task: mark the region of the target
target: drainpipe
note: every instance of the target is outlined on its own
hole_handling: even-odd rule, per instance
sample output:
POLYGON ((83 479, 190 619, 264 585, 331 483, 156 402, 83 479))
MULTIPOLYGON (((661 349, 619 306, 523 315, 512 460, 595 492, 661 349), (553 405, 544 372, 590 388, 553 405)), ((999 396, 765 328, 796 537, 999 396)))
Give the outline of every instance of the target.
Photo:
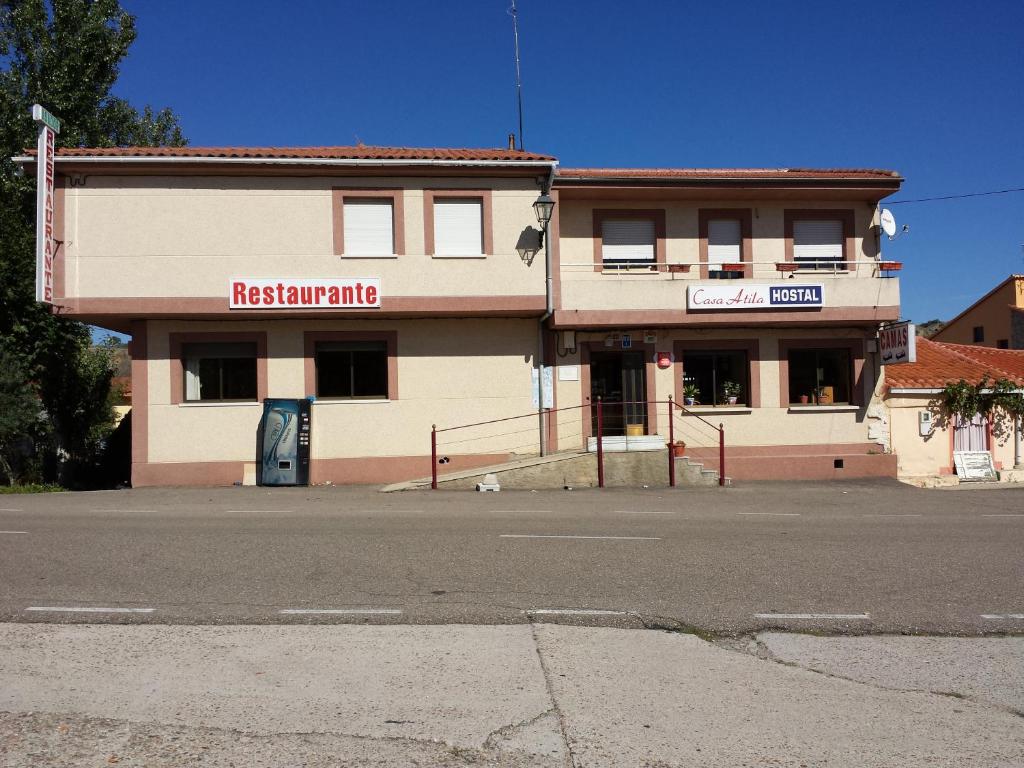
MULTIPOLYGON (((545 312, 539 319, 538 330, 538 404, 540 447, 540 455, 544 457, 547 453, 547 426, 545 416, 543 374, 545 355, 545 323, 553 314, 553 270, 551 246, 548 234, 550 222, 544 226, 543 239, 545 254, 545 293, 546 297, 545 312)), ((541 194, 550 194, 556 171, 556 165, 552 163, 546 184, 542 186, 541 194)))
POLYGON ((1022 459, 1022 425, 1022 417, 1016 417, 1014 427, 1015 436, 1014 445, 1014 468, 1019 470, 1024 469, 1024 459, 1022 459))

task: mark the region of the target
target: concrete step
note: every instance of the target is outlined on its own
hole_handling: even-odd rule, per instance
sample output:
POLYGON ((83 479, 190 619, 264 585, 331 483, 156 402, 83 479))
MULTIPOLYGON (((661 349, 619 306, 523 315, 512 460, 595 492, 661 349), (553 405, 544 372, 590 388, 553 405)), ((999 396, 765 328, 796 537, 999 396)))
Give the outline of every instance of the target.
MULTIPOLYGON (((607 436, 602 439, 602 451, 607 452, 650 451, 658 451, 666 449, 667 440, 659 435, 644 435, 640 436, 607 436)), ((596 453, 597 447, 597 437, 589 437, 587 447, 588 452, 596 453)))

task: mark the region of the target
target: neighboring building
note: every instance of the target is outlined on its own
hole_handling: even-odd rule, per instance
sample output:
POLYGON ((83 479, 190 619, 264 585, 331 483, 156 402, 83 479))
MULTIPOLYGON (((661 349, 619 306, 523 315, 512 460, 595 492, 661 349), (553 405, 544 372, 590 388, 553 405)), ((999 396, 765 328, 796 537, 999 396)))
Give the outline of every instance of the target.
MULTIPOLYGON (((548 156, 511 150, 340 147, 292 149, 65 149, 57 156, 56 312, 132 335, 133 484, 228 484, 251 477, 262 398, 314 396, 311 482, 383 482, 429 475, 431 424, 446 427, 536 413, 534 376, 540 351, 553 372, 553 408, 544 419, 546 450, 580 449, 594 433, 594 400, 683 401, 685 385, 698 392, 694 413, 726 428, 728 475, 742 480, 896 475, 896 460, 886 453, 876 337, 878 324, 899 319, 898 264, 881 261, 877 203, 900 187, 901 177, 890 171, 763 169, 562 169, 548 156), (539 247, 533 202, 548 189, 556 202, 545 251, 539 247), (330 297, 323 280, 349 280, 344 293, 330 297)), ((444 438, 445 472, 541 451, 539 419, 444 438)), ((604 409, 606 436, 640 432, 663 444, 668 435, 667 408, 618 405, 604 409)), ((717 441, 693 415, 674 423, 692 456, 716 462, 717 441)))
POLYGON ((1012 275, 950 321, 931 338, 936 341, 958 344, 985 346, 1004 349, 1024 349, 1024 275, 1012 275))
POLYGON ((940 395, 945 385, 962 381, 975 386, 984 379, 992 381, 1004 378, 1024 386, 1024 352, 943 343, 917 338, 917 362, 885 367, 885 403, 888 409, 891 449, 898 457, 898 471, 900 477, 930 477, 954 474, 954 451, 989 451, 993 457, 993 464, 997 470, 1014 468, 1019 460, 1018 438, 1011 419, 1005 418, 997 425, 980 417, 968 422, 951 423, 942 413, 940 395))

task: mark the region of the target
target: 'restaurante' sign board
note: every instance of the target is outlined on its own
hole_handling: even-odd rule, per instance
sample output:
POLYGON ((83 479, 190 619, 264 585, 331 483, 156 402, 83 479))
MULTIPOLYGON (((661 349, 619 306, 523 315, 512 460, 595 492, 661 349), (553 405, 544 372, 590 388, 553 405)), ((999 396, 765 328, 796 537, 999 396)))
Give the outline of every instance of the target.
POLYGON ((379 308, 381 303, 380 278, 342 278, 320 279, 270 278, 232 278, 229 282, 229 308, 234 309, 334 309, 379 308))
POLYGON ((60 121, 39 104, 34 104, 32 108, 32 119, 38 126, 37 155, 37 208, 36 231, 36 300, 48 304, 53 304, 53 265, 57 243, 54 237, 54 189, 55 185, 54 160, 56 135, 60 130, 60 121))
POLYGON ((824 286, 820 284, 784 284, 720 285, 705 285, 689 286, 687 294, 687 308, 701 310, 739 310, 785 308, 819 308, 824 306, 824 286))
POLYGON ((916 332, 914 324, 907 321, 887 326, 879 330, 878 339, 882 365, 890 365, 916 362, 916 332))

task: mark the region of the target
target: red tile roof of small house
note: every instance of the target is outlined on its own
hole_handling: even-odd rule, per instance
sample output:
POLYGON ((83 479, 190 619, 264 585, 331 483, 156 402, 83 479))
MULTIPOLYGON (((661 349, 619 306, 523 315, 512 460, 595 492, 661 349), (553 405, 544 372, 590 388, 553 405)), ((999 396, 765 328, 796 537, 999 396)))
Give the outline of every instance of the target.
MULTIPOLYGON (((303 147, 93 147, 59 148, 56 157, 143 157, 251 159, 340 160, 412 160, 508 162, 525 161, 554 162, 555 157, 525 151, 496 148, 425 148, 358 145, 353 146, 303 147)), ((26 155, 35 156, 35 148, 26 149, 26 155)))
POLYGON ((936 342, 918 336, 916 340, 917 362, 885 366, 885 384, 890 389, 939 389, 948 384, 963 380, 973 385, 987 378, 990 382, 1003 378, 1024 386, 1024 350, 1006 350, 984 347, 936 342))

